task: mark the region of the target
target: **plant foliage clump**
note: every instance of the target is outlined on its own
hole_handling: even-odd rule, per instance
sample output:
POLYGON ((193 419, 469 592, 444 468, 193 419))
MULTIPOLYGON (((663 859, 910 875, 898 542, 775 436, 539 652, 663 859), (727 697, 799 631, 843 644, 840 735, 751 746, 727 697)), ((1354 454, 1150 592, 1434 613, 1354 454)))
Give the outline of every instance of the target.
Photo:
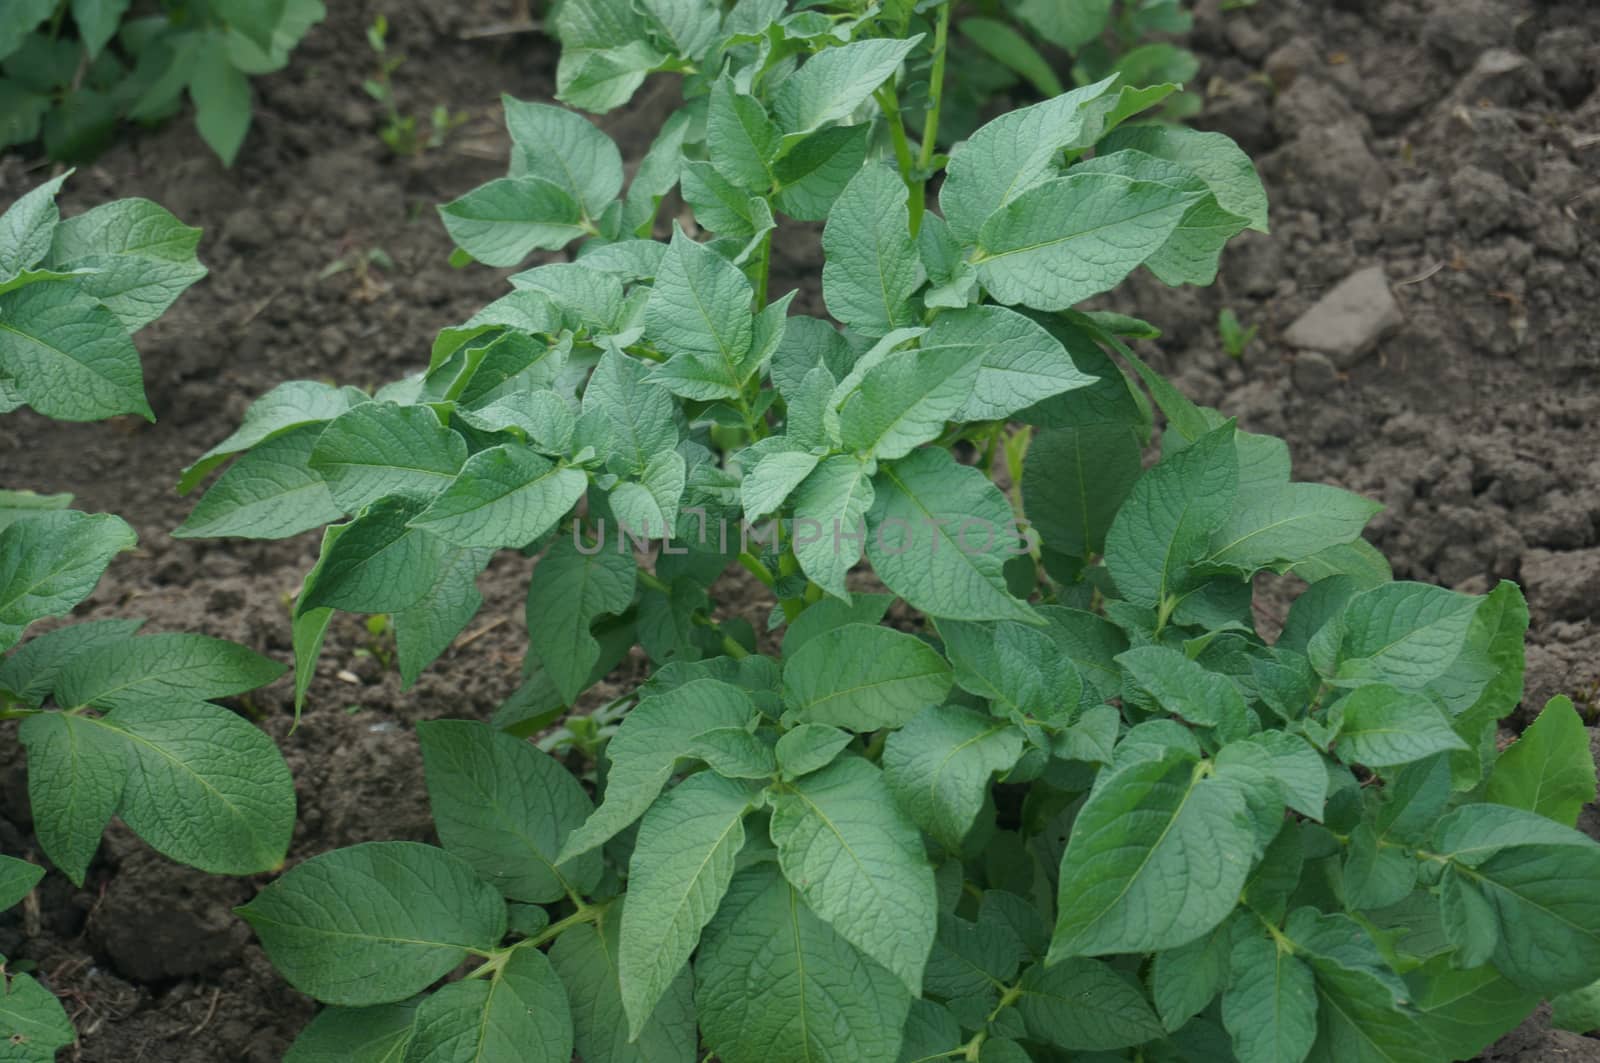
MULTIPOLYGON (((64 615, 90 595, 109 563, 136 544, 134 529, 117 516, 74 511, 71 496, 0 488, 0 720, 21 720, 16 732, 27 751, 29 804, 38 845, 61 872, 81 887, 101 836, 114 815, 163 855, 207 871, 244 875, 281 867, 292 831, 296 798, 287 765, 267 735, 213 700, 247 692, 277 678, 285 668, 239 645, 190 633, 139 634, 140 620, 104 619, 62 626, 17 645, 34 622, 64 615)), ((26 405, 51 418, 85 422, 129 413, 153 420, 131 334, 155 319, 206 272, 194 256, 200 234, 148 199, 118 199, 62 221, 54 198, 65 175, 30 191, 0 216, 0 413, 26 405)), ((77 1036, 61 1004, 29 973, 7 974, 0 956, 0 1055, 7 1059, 50 1061, 77 1036)), ((0 910, 20 902, 43 876, 42 866, 0 854, 0 910)))
POLYGON ((322 0, 164 0, 152 14, 130 12, 130 0, 9 0, 0 22, 0 149, 41 140, 49 158, 74 162, 91 160, 107 146, 120 122, 154 123, 170 118, 180 108, 185 91, 194 104, 197 130, 224 163, 231 165, 251 124, 252 92, 248 78, 282 69, 303 35, 326 14, 322 0))
MULTIPOLYGON (((287 979, 327 1005, 289 1057, 320 1060, 360 1042, 377 1058, 685 1061, 1029 1059, 1439 1060, 1471 1055, 1535 1006, 1600 976, 1600 847, 1572 827, 1595 782, 1576 713, 1558 699, 1518 743, 1498 753, 1495 723, 1520 700, 1526 606, 1512 583, 1478 596, 1397 580, 1360 533, 1378 506, 1344 490, 1293 481, 1286 446, 1186 400, 1123 342, 1154 330, 1122 315, 1075 309, 1142 266, 1169 284, 1211 282, 1226 239, 1268 220, 1251 162, 1226 137, 1134 121, 1176 90, 1102 80, 993 119, 945 156, 908 136, 901 96, 919 76, 908 4, 857 16, 744 2, 723 18, 709 5, 567 1, 558 11, 564 98, 599 111, 625 101, 649 69, 684 70, 688 105, 670 118, 629 183, 617 147, 579 114, 507 98, 510 171, 440 209, 465 255, 501 268, 577 243, 573 258, 517 272, 510 292, 435 340, 428 369, 374 393, 306 382, 281 385, 185 475, 186 488, 231 459, 180 534, 285 535, 329 525, 294 611, 300 693, 333 610, 392 614, 407 681, 447 648, 481 603, 474 581, 498 549, 542 553, 528 588, 525 682, 489 723, 438 720, 418 727, 440 846, 379 842, 313 856, 242 909, 287 979), (822 222, 824 319, 769 298, 771 243, 780 217, 822 222), (771 589, 769 636, 718 617, 712 591, 738 565, 771 589), (655 667, 643 686, 587 713, 572 707, 636 645, 655 667), (1256 578, 1277 572, 1309 583, 1274 638, 1252 607, 1256 578), (655 239, 659 203, 676 187, 698 229, 655 239), (433 988, 465 960, 469 977, 433 988)), ((949 6, 938 4, 927 99, 938 101, 949 6)))

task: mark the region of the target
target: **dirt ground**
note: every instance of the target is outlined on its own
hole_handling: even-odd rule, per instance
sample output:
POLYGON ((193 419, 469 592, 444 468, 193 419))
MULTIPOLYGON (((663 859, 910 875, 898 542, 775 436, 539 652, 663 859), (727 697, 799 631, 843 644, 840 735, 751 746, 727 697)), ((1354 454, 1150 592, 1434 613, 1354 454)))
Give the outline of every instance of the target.
MULTIPOLYGON (((1107 304, 1148 318, 1167 332, 1151 354, 1194 397, 1290 441, 1300 479, 1333 481, 1386 503, 1372 533, 1400 576, 1482 591, 1500 577, 1523 581, 1533 611, 1526 706, 1569 692, 1593 718, 1600 677, 1600 245, 1600 9, 1581 0, 1268 0, 1230 12, 1203 0, 1190 44, 1202 55, 1203 127, 1225 130, 1258 159, 1272 199, 1273 232, 1236 243, 1214 288, 1170 291, 1136 277, 1107 304), (1370 265, 1384 268, 1398 323, 1370 351, 1334 358, 1298 351, 1283 338, 1292 323, 1345 276, 1370 265), (1224 306, 1261 333, 1238 362, 1223 354, 1215 318, 1224 306)), ((536 34, 473 34, 511 16, 510 0, 440 5, 418 0, 345 0, 307 38, 285 72, 256 81, 256 123, 233 171, 222 169, 185 121, 133 136, 72 178, 62 199, 67 214, 118 196, 148 195, 207 232, 200 251, 212 274, 139 338, 157 422, 67 426, 19 413, 0 422, 0 465, 6 485, 76 493, 81 508, 119 512, 140 531, 140 550, 117 561, 81 614, 149 617, 148 630, 201 630, 289 659, 287 600, 316 554, 316 535, 276 543, 172 541, 190 503, 171 491, 178 470, 234 427, 248 401, 282 380, 312 376, 370 388, 424 364, 432 335, 502 292, 504 271, 453 268, 432 206, 504 171, 498 97, 550 98, 555 51, 536 34), (378 142, 379 109, 359 89, 372 64, 362 31, 380 9, 390 18, 392 47, 410 58, 394 77, 403 106, 423 116, 438 102, 470 116, 444 149, 402 161, 378 142), (331 263, 375 250, 395 265, 320 276, 331 263)), ((272 1063, 314 1009, 281 983, 232 909, 266 880, 216 878, 174 866, 114 827, 82 892, 49 875, 34 908, 0 917, 0 954, 32 960, 75 1017, 85 1063, 272 1063)), ((300 811, 291 860, 362 840, 431 837, 413 723, 440 716, 484 717, 516 686, 528 562, 501 557, 482 582, 487 606, 463 639, 408 692, 363 649, 369 640, 359 621, 342 616, 331 633, 303 724, 290 735, 290 691, 284 681, 237 703, 280 741, 298 784, 300 811)), ((25 784, 13 725, 0 725, 0 850, 31 851, 25 784)), ((1548 1030, 1538 1016, 1483 1057, 1523 1061, 1600 1059, 1600 1042, 1548 1030)), ((778 267, 817 309, 816 258, 806 240, 780 241, 778 267)), ((604 123, 636 161, 662 109, 660 98, 604 123)), ((44 177, 29 159, 0 157, 0 203, 44 177)))

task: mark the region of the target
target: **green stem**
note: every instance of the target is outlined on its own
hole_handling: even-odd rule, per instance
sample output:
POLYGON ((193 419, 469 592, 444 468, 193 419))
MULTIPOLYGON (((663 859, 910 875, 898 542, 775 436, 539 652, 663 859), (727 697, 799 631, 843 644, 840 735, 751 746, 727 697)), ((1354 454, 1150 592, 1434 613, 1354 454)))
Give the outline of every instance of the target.
POLYGON ((12 709, 0 710, 0 720, 21 719, 34 715, 40 714, 42 710, 30 708, 12 709))
MULTIPOLYGON (((741 659, 749 655, 749 651, 724 631, 716 621, 697 612, 692 618, 694 623, 714 632, 720 636, 723 650, 731 657, 741 659)), ((640 568, 637 573, 638 582, 646 588, 670 595, 671 587, 654 574, 640 568)))
POLYGON ((740 553, 738 557, 738 563, 770 589, 775 586, 776 580, 770 570, 755 556, 746 551, 740 553))
POLYGON ((518 944, 536 948, 552 940, 574 926, 596 922, 608 907, 609 901, 592 905, 582 904, 569 916, 552 924, 535 937, 518 944))
POLYGON ((929 89, 930 107, 923 131, 923 137, 918 161, 919 169, 926 170, 931 166, 935 152, 941 115, 944 77, 946 65, 949 24, 954 0, 950 0, 939 8, 935 29, 934 56, 929 89))
POLYGON ((924 207, 924 192, 922 184, 915 179, 915 163, 905 129, 897 98, 891 85, 887 82, 875 91, 874 96, 884 113, 889 127, 899 172, 908 191, 907 201, 910 214, 910 230, 913 235, 919 230, 924 207))
POLYGON ((757 262, 758 274, 756 281, 756 297, 755 308, 758 313, 766 307, 768 296, 772 238, 774 230, 769 228, 762 238, 757 262))

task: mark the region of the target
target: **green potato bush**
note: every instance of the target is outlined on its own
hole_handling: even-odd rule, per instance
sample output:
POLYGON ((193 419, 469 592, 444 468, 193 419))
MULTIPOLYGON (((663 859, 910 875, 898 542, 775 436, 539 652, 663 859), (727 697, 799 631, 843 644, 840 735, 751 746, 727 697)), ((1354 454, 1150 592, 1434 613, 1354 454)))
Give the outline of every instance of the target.
MULTIPOLYGON (((298 705, 334 610, 391 615, 405 683, 451 646, 483 602, 475 583, 497 550, 540 554, 528 587, 524 682, 487 723, 444 719, 417 727, 440 846, 382 841, 311 856, 240 910, 289 982, 326 1005, 288 1054, 291 1060, 720 1061, 1437 1060, 1470 1057, 1549 997, 1576 1002, 1600 974, 1600 847, 1572 827, 1596 785, 1581 719, 1559 698, 1504 752, 1495 732, 1520 699, 1527 606, 1510 582, 1477 596, 1399 580, 1361 533, 1378 506, 1342 489, 1293 481, 1287 446, 1187 400, 1125 345, 1145 323, 1081 305, 1143 267, 1168 284, 1210 282, 1227 238, 1268 218, 1251 162, 1226 137, 1136 122, 1173 91, 1096 82, 987 122, 942 160, 898 121, 916 39, 759 22, 742 5, 707 29, 706 92, 670 118, 629 182, 617 147, 577 113, 508 99, 509 173, 440 208, 463 255, 500 268, 576 244, 572 257, 515 273, 510 292, 434 340, 428 368, 372 393, 310 381, 281 384, 184 474, 185 491, 226 465, 177 534, 277 537, 326 528, 293 612, 298 705), (824 221, 819 287, 831 320, 791 312, 794 293, 768 299, 778 218, 824 221), (774 600, 765 638, 717 606, 737 566, 774 600), (1279 632, 1257 623, 1255 588, 1282 575, 1306 582, 1279 632), (637 647, 653 666, 646 682, 602 704, 587 692, 637 647), (661 200, 676 188, 691 213, 657 239, 661 200)), ((659 61, 625 44, 583 53, 567 33, 562 86, 620 103, 659 61)), ((701 7, 642 4, 662 18, 701 7)))
MULTIPOLYGON (((135 531, 117 516, 70 510, 71 495, 0 489, 0 720, 21 720, 16 732, 26 749, 33 832, 52 865, 81 887, 103 831, 114 815, 165 856, 207 871, 245 875, 281 867, 292 829, 296 799, 287 765, 268 736, 213 701, 257 688, 284 673, 284 666, 223 640, 179 632, 138 636, 141 620, 103 619, 62 626, 17 645, 28 627, 40 620, 65 615, 90 594, 116 555, 135 546, 135 531)), ((131 334, 157 318, 206 272, 194 256, 200 234, 148 199, 119 199, 62 221, 54 199, 65 174, 27 193, 0 216, 0 413, 26 405, 52 418, 83 422, 129 413, 153 420, 131 334)), ((0 1058, 49 1061, 77 1036, 60 1003, 28 973, 7 974, 0 956, 0 1058)), ((43 866, 0 853, 0 910, 24 898, 44 874, 43 866)))
POLYGON ((294 46, 326 14, 322 0, 167 0, 130 11, 130 0, 9 0, 0 22, 0 149, 39 141, 51 159, 76 162, 93 159, 109 144, 120 122, 154 123, 171 117, 180 108, 185 91, 194 104, 196 126, 202 138, 227 166, 233 162, 251 123, 252 93, 248 78, 283 69, 294 46))

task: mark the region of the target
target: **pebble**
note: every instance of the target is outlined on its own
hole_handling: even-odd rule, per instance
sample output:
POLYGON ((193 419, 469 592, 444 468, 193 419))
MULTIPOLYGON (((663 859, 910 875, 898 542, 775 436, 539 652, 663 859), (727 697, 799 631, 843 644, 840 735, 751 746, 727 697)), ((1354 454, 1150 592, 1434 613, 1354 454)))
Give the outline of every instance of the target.
POLYGON ((1295 357, 1291 369, 1291 379, 1296 389, 1310 395, 1324 395, 1339 384, 1338 370, 1328 357, 1315 351, 1307 350, 1299 352, 1295 357))
POLYGON ((1339 369, 1349 369, 1369 353, 1383 336, 1400 325, 1404 319, 1381 266, 1371 266, 1350 274, 1296 320, 1284 334, 1285 341, 1295 348, 1323 353, 1339 369))

